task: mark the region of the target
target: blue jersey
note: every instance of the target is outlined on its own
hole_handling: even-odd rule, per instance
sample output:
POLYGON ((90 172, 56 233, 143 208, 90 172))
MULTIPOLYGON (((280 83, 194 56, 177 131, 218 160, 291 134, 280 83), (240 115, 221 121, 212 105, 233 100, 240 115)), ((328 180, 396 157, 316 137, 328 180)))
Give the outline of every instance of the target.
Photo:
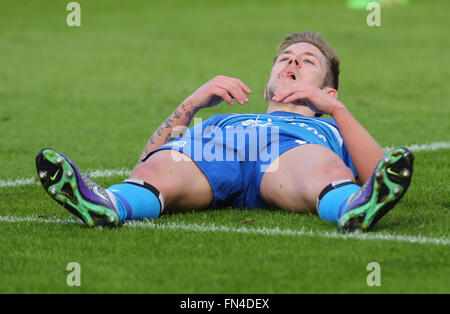
POLYGON ((303 144, 320 144, 335 152, 357 177, 357 174, 335 121, 331 119, 305 116, 288 112, 278 111, 268 114, 218 114, 190 129, 185 135, 166 144, 151 153, 164 149, 175 149, 189 156, 203 172, 211 185, 214 195, 214 201, 211 207, 245 207, 249 208, 256 207, 264 208, 265 204, 261 198, 259 187, 265 170, 272 161, 288 150, 303 144))
POLYGON ((299 139, 298 143, 304 142, 318 144, 325 146, 334 151, 344 162, 348 166, 352 168, 352 164, 345 145, 338 128, 334 120, 325 118, 311 117, 285 112, 280 111, 269 114, 232 114, 218 115, 211 117, 211 121, 221 128, 240 125, 244 127, 253 126, 278 127, 280 135, 287 137, 299 139))

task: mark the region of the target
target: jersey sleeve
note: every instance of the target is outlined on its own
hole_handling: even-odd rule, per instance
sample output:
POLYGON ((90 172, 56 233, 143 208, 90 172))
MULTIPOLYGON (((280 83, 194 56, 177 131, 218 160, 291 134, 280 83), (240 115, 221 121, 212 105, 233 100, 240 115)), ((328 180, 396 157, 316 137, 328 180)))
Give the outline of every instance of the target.
POLYGON ((205 128, 209 126, 213 126, 217 125, 224 119, 234 114, 215 114, 217 115, 212 115, 211 117, 201 122, 203 128, 205 128))

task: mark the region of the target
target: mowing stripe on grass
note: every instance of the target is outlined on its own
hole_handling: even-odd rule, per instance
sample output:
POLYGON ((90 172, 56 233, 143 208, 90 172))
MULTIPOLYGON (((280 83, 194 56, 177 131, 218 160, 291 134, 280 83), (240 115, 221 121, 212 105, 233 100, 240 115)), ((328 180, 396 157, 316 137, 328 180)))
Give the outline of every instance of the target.
MULTIPOLYGON (((414 152, 427 151, 433 151, 441 149, 450 149, 450 141, 443 141, 441 142, 436 142, 425 144, 418 144, 404 145, 414 152)), ((89 174, 92 178, 96 178, 118 176, 127 176, 131 173, 131 169, 121 168, 123 169, 101 170, 87 170, 85 173, 89 174)), ((0 188, 5 187, 16 187, 26 185, 36 184, 39 183, 36 176, 29 178, 22 178, 14 179, 0 180, 0 188)), ((395 147, 384 147, 383 150, 388 151, 395 147)))
MULTIPOLYGON (((431 238, 423 236, 418 236, 398 235, 380 232, 376 233, 356 233, 344 234, 336 231, 330 232, 307 230, 303 228, 299 230, 295 230, 275 228, 255 228, 219 226, 213 224, 177 223, 156 223, 152 221, 147 220, 143 221, 129 221, 122 226, 128 228, 144 228, 168 230, 179 231, 179 230, 193 232, 219 232, 232 233, 253 234, 271 236, 315 237, 334 239, 375 240, 423 244, 449 245, 450 241, 446 237, 436 238, 431 238)), ((81 221, 69 218, 63 219, 32 217, 0 216, 0 222, 15 223, 27 222, 40 223, 71 224, 82 224, 81 221)))

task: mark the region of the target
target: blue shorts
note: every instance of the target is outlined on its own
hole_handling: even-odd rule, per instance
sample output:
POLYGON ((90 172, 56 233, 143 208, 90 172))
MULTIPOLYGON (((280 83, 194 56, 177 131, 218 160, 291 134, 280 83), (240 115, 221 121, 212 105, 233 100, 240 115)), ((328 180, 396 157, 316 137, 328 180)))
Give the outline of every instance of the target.
POLYGON ((190 157, 204 174, 210 184, 214 194, 214 199, 209 208, 266 208, 265 204, 261 197, 260 188, 261 181, 267 167, 277 158, 285 152, 297 146, 316 142, 305 136, 301 136, 286 132, 272 126, 258 125, 250 125, 231 127, 220 123, 226 115, 217 115, 190 129, 183 137, 173 140, 149 153, 143 161, 156 152, 169 149, 181 152, 190 157))

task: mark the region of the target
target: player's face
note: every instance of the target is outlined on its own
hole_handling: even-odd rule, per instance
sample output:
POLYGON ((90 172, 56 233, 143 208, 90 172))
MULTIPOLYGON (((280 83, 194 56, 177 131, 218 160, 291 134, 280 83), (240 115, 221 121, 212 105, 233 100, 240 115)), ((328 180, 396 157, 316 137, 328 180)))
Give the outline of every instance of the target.
POLYGON ((320 50, 315 46, 305 42, 297 43, 289 46, 278 56, 272 69, 268 84, 267 85, 269 99, 271 99, 276 88, 283 84, 290 83, 294 81, 310 83, 322 89, 327 70, 327 62, 326 58, 320 50))

